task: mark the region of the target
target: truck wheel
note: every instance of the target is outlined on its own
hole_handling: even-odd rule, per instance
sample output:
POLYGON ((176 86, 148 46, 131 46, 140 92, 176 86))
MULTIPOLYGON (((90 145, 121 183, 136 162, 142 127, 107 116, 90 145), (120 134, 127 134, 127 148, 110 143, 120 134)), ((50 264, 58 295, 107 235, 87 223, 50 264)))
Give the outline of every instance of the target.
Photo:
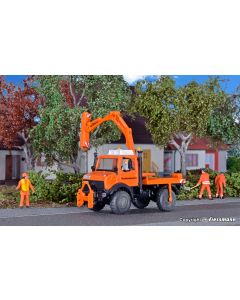
POLYGON ((123 214, 129 211, 131 204, 131 198, 129 194, 127 192, 123 191, 116 191, 112 196, 110 204, 111 209, 113 213, 118 214, 123 214))
POLYGON ((148 206, 150 201, 150 200, 140 196, 141 197, 135 198, 133 199, 132 202, 135 207, 139 209, 142 209, 148 206))
POLYGON ((176 195, 172 190, 172 202, 169 202, 169 194, 168 189, 163 189, 158 192, 156 201, 158 206, 159 210, 164 211, 172 211, 174 209, 176 202, 176 195))
POLYGON ((94 211, 98 211, 102 210, 105 206, 105 203, 103 202, 98 202, 96 203, 95 203, 92 209, 94 211))

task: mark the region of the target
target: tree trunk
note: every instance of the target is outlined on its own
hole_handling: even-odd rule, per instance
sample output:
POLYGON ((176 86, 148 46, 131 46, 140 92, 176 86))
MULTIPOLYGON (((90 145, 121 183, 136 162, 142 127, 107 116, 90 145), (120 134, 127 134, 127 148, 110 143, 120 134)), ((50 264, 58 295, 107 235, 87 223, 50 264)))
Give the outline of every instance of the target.
POLYGON ((186 150, 185 152, 182 148, 179 152, 180 153, 181 165, 181 172, 185 178, 186 176, 186 150))
POLYGON ((27 170, 33 170, 34 168, 34 161, 32 152, 31 147, 29 143, 25 143, 23 146, 23 149, 25 156, 27 168, 27 170))
POLYGON ((186 136, 183 134, 176 134, 175 137, 173 137, 170 143, 174 145, 176 149, 179 153, 181 162, 180 161, 181 168, 181 172, 183 175, 183 177, 186 177, 186 153, 188 149, 189 144, 192 138, 192 134, 190 134, 186 136), (176 137, 176 141, 175 139, 176 137))
POLYGON ((33 170, 35 165, 34 162, 32 147, 30 142, 29 133, 27 134, 23 131, 19 133, 18 132, 18 136, 24 141, 23 147, 22 145, 22 149, 24 152, 26 161, 27 169, 28 170, 33 170))

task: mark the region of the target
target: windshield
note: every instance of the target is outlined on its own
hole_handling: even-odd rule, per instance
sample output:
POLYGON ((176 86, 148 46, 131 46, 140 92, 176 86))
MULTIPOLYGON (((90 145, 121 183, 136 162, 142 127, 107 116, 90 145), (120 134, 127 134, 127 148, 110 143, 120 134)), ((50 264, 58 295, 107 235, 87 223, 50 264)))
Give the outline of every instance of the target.
POLYGON ((102 158, 104 159, 100 159, 97 169, 97 170, 110 171, 115 171, 117 167, 117 159, 115 158, 102 158))

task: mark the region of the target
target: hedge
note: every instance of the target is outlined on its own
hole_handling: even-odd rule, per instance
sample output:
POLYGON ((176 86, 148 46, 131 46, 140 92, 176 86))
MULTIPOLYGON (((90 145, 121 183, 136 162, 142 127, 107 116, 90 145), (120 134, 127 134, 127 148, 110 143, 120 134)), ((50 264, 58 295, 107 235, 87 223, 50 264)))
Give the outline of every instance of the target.
POLYGON ((47 180, 48 174, 44 174, 41 172, 30 172, 29 175, 31 182, 35 188, 35 193, 32 193, 31 198, 32 201, 44 200, 56 202, 60 203, 75 202, 76 200, 76 195, 78 190, 81 186, 82 180, 83 175, 79 174, 66 173, 62 172, 54 172, 57 177, 53 180, 47 180))
POLYGON ((229 172, 233 172, 235 173, 240 172, 240 157, 228 157, 227 162, 227 168, 229 172))
MULTIPOLYGON (((224 194, 227 197, 240 197, 240 173, 236 172, 229 172, 229 171, 225 173, 226 179, 226 188, 224 194)), ((181 191, 177 198, 179 199, 177 200, 185 200, 196 199, 198 195, 200 187, 197 188, 190 191, 187 191, 183 189, 181 191)), ((195 170, 193 171, 188 171, 187 176, 187 182, 185 186, 188 187, 192 187, 197 184, 198 181, 200 176, 200 170, 195 170)), ((218 173, 210 169, 207 170, 210 176, 211 191, 213 196, 216 194, 215 181, 214 183, 215 178, 218 173)))

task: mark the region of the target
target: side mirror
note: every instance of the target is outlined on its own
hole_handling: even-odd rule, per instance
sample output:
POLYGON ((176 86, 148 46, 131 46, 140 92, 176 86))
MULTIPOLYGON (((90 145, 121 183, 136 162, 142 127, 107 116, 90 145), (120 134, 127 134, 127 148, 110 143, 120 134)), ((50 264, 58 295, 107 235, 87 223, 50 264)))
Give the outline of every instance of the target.
POLYGON ((116 168, 115 166, 113 169, 114 172, 117 172, 118 170, 117 166, 116 168))

